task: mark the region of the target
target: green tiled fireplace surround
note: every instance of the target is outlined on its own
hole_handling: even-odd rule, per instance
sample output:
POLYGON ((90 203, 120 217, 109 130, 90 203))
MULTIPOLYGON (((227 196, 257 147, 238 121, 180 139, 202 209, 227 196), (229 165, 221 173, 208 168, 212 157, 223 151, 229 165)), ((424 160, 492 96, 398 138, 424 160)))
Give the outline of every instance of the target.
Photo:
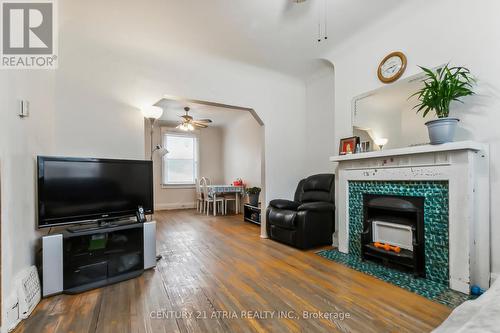
POLYGON ((448 286, 449 282, 449 262, 448 219, 449 197, 447 181, 349 181, 349 254, 360 258, 360 237, 363 226, 363 194, 369 194, 424 197, 424 224, 425 246, 425 265, 426 279, 448 286))

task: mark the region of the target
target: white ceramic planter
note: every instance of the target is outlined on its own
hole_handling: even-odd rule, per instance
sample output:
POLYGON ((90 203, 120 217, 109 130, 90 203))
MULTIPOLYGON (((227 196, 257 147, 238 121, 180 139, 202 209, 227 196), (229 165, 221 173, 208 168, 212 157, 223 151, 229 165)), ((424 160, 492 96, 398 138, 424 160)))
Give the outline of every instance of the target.
POLYGON ((440 118, 438 119, 429 121, 425 123, 428 128, 430 144, 441 144, 453 141, 455 135, 456 129, 459 119, 455 118, 440 118))

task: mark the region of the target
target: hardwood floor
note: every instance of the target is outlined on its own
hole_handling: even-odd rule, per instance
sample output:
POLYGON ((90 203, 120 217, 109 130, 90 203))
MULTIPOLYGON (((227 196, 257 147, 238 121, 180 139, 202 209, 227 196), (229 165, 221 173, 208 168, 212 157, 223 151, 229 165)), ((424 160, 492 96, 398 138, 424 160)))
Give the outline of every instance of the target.
POLYGON ((445 306, 325 259, 309 251, 305 252, 259 237, 259 227, 242 221, 242 216, 208 217, 189 210, 160 212, 155 217, 158 222, 158 251, 163 257, 156 269, 145 272, 141 277, 103 288, 76 295, 59 295, 43 300, 28 319, 19 326, 16 332, 250 332, 426 332, 439 325, 451 311, 445 306), (333 318, 304 319, 303 310, 310 314, 331 313, 333 318), (349 314, 350 318, 339 319, 342 313, 349 314))

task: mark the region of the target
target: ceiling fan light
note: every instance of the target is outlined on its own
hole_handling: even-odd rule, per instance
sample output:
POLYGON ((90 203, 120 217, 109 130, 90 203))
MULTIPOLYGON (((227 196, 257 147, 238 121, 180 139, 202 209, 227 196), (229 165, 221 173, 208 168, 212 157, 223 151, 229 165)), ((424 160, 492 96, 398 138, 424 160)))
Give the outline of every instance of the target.
POLYGON ((187 124, 187 128, 189 131, 193 131, 194 130, 194 126, 191 124, 187 124))

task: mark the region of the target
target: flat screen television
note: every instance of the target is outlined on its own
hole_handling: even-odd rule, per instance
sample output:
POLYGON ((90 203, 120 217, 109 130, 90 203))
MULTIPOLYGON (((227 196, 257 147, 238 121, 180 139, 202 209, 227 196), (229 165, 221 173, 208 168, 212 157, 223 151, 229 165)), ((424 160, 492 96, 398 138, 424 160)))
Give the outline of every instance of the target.
POLYGON ((38 176, 37 192, 38 196, 38 228, 77 223, 93 222, 125 217, 135 216, 138 206, 142 206, 146 214, 153 214, 153 173, 151 161, 84 158, 69 158, 37 156, 38 176))

